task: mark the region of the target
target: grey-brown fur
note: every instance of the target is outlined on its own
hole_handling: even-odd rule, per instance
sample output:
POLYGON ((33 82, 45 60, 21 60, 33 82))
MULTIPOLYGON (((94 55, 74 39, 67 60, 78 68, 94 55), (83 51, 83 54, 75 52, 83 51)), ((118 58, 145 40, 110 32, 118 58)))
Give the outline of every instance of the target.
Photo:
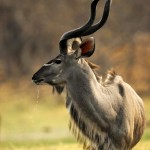
POLYGON ((86 146, 86 147, 97 150, 130 150, 140 139, 143 133, 145 120, 144 113, 143 103, 139 96, 135 92, 131 87, 131 86, 124 82, 121 77, 110 71, 106 80, 102 83, 98 82, 94 73, 86 61, 82 60, 83 62, 83 68, 84 72, 89 72, 89 74, 86 73, 86 77, 80 72, 72 72, 71 78, 68 80, 72 82, 67 84, 68 93, 67 103, 70 103, 66 106, 71 109, 70 110, 71 117, 76 127, 79 129, 80 133, 73 132, 85 145, 85 140, 87 137, 87 141, 90 141, 92 144, 86 146), (82 75, 84 79, 82 82, 80 79, 82 75), (83 135, 83 139, 77 136, 83 135), (121 87, 121 93, 119 92, 121 87), (94 96, 97 95, 98 97, 94 96), (93 145, 94 147, 90 146, 93 145))
POLYGON ((90 56, 94 53, 95 47, 95 42, 93 37, 88 38, 83 41, 81 37, 91 34, 95 32, 104 25, 108 17, 110 8, 111 0, 106 0, 104 8, 104 12, 102 18, 98 23, 93 25, 96 13, 96 6, 99 0, 94 0, 91 4, 91 15, 88 22, 83 26, 79 28, 65 33, 60 39, 59 45, 60 49, 60 53, 58 56, 42 66, 33 76, 32 79, 37 85, 41 84, 46 83, 53 86, 55 92, 55 90, 60 94, 63 90, 65 85, 66 87, 67 95, 66 106, 69 112, 71 120, 69 126, 70 129, 80 143, 83 143, 83 148, 90 150, 130 150, 138 143, 142 136, 144 130, 145 124, 145 119, 143 101, 136 93, 130 85, 123 81, 122 77, 116 74, 114 70, 108 71, 106 79, 103 81, 102 77, 97 74, 95 70, 98 66, 84 59, 90 56))

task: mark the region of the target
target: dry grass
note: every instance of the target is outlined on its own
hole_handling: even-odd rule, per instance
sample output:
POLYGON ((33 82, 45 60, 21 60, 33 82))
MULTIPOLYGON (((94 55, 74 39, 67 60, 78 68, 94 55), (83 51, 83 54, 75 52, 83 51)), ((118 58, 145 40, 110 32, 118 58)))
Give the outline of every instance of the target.
MULTIPOLYGON (((60 143, 60 144, 49 146, 42 146, 29 148, 28 146, 28 148, 18 147, 20 148, 12 146, 8 148, 6 148, 0 149, 1 150, 11 150, 9 149, 16 150, 82 150, 82 147, 80 145, 74 144, 68 144, 60 143)), ((132 150, 150 150, 150 142, 146 141, 148 142, 141 142, 132 150)))
MULTIPOLYGON (((24 86, 18 89, 14 85, 8 84, 0 87, 1 94, 0 95, 0 114, 2 118, 1 130, 0 135, 0 150, 71 150, 82 150, 82 147, 79 146, 71 135, 68 130, 68 124, 69 116, 66 109, 65 110, 64 102, 62 102, 63 96, 61 97, 57 95, 51 96, 49 87, 40 87, 40 96, 37 100, 37 91, 36 87, 31 85, 29 83, 24 86)), ((147 126, 143 138, 139 144, 133 150, 150 150, 150 123, 149 125, 150 119, 150 101, 148 96, 144 101, 145 105, 145 110, 147 118, 147 126)))

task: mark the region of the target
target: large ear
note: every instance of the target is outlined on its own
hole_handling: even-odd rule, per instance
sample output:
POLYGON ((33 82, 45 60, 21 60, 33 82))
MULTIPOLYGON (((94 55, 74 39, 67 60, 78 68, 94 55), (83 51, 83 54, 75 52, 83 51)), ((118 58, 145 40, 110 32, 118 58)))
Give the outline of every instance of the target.
POLYGON ((94 53, 95 47, 95 41, 93 37, 91 37, 83 41, 80 45, 81 53, 81 57, 89 57, 94 53))

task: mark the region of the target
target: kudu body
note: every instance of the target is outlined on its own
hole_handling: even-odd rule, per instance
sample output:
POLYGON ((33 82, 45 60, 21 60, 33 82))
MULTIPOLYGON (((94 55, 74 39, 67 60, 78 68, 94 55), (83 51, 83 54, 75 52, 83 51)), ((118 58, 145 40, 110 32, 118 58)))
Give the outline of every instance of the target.
POLYGON ((67 90, 67 95, 66 106, 68 109, 71 117, 71 121, 69 126, 74 135, 76 136, 77 140, 83 143, 85 149, 96 150, 131 150, 137 143, 140 140, 143 133, 145 122, 143 102, 130 85, 124 82, 122 78, 118 75, 113 70, 108 72, 107 77, 104 81, 99 77, 95 71, 97 67, 96 65, 84 59, 85 57, 89 57, 93 54, 95 47, 94 38, 89 38, 83 41, 82 41, 81 37, 83 36, 90 35, 103 26, 107 19, 109 13, 110 5, 110 0, 106 1, 103 15, 101 20, 96 24, 92 25, 94 21, 96 13, 96 6, 99 0, 94 0, 91 5, 91 15, 89 21, 82 27, 72 31, 67 32, 61 37, 59 45, 60 45, 60 54, 54 59, 47 63, 38 71, 34 75, 32 79, 36 84, 48 83, 48 84, 53 86, 57 91, 59 93, 61 93, 65 85, 67 90))

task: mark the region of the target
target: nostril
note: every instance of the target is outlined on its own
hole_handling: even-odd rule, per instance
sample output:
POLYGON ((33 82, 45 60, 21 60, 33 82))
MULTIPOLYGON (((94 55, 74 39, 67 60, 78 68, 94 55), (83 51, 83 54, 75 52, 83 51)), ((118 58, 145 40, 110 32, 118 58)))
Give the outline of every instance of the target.
POLYGON ((32 78, 33 82, 35 80, 37 80, 37 78, 34 74, 32 78))

